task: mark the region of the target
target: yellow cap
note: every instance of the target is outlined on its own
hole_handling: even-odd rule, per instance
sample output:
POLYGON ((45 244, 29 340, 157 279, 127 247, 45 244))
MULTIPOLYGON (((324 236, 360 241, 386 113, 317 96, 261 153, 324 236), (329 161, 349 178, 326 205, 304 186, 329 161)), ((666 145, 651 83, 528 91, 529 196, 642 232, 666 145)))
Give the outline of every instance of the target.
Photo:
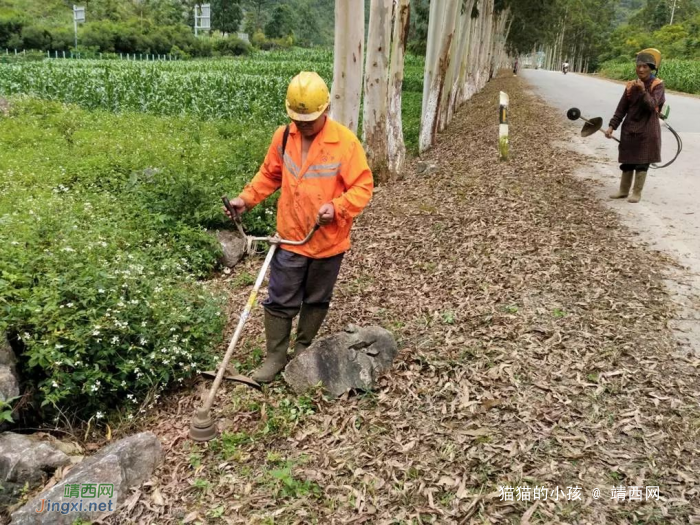
POLYGON ((288 87, 286 99, 286 107, 289 117, 294 120, 301 121, 313 121, 320 117, 329 105, 330 101, 330 95, 326 84, 322 78, 315 72, 302 72, 293 78, 288 87))
POLYGON ((659 50, 655 48, 646 48, 637 53, 637 55, 650 55, 653 57, 656 68, 658 70, 660 66, 661 62, 661 54, 659 50))

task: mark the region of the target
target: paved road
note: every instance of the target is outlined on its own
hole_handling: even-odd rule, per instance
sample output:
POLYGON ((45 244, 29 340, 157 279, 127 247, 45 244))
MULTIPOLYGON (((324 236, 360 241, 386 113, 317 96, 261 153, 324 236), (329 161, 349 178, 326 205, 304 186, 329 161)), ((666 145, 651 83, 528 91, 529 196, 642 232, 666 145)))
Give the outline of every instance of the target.
MULTIPOLYGON (((676 324, 676 328, 696 352, 700 354, 700 311, 698 307, 700 295, 700 98, 667 93, 667 102, 671 109, 668 122, 681 134, 684 145, 680 158, 667 169, 650 170, 640 204, 630 204, 623 200, 610 201, 606 196, 617 188, 619 180, 617 157, 617 143, 607 139, 600 133, 585 139, 578 137, 583 121, 571 122, 566 119, 566 109, 577 106, 585 117, 603 117, 605 129, 624 90, 621 84, 589 76, 537 70, 523 70, 521 74, 537 94, 556 110, 560 110, 562 120, 568 122, 573 135, 561 139, 571 148, 593 155, 601 161, 581 170, 580 176, 601 182, 596 191, 607 204, 618 211, 623 221, 654 248, 670 254, 690 270, 681 274, 676 273, 667 284, 676 294, 677 301, 686 305, 676 324)), ((676 150, 675 138, 664 128, 662 136, 662 163, 671 159, 676 150)))

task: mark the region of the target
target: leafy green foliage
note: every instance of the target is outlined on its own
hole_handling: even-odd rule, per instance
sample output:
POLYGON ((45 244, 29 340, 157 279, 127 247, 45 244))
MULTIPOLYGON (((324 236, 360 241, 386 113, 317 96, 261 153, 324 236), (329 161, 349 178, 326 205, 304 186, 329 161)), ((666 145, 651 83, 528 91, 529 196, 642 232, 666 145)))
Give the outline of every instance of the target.
POLYGON ((239 0, 212 0, 210 4, 211 6, 211 21, 212 29, 224 32, 231 33, 237 32, 243 17, 243 11, 239 0))
MULTIPOLYGON (((672 89, 689 93, 700 93, 700 62, 696 60, 688 60, 670 59, 662 62, 662 64, 659 76, 664 80, 665 85, 668 89, 672 89)), ((623 61, 612 61, 603 63, 600 68, 600 73, 606 77, 622 80, 632 80, 636 78, 634 63, 628 59, 623 61)))
MULTIPOLYGON (((0 254, 0 331, 8 331, 19 351, 21 372, 36 393, 34 407, 38 415, 83 419, 106 417, 113 408, 133 413, 162 389, 210 366, 223 329, 220 298, 213 296, 201 282, 215 267, 220 247, 204 229, 230 227, 219 206, 221 194, 235 195, 258 169, 276 126, 287 121, 282 102, 289 79, 300 70, 314 68, 328 79, 333 65, 329 51, 296 50, 291 53, 258 53, 253 59, 203 62, 143 63, 87 60, 0 64, 0 94, 14 94, 11 117, 3 119, 0 134, 0 242, 4 247, 0 254)), ((415 149, 420 118, 422 60, 407 58, 404 111, 408 150, 415 149)), ((270 409, 261 434, 286 434, 315 409, 310 399, 287 399, 270 409)), ((255 234, 269 233, 274 226, 274 196, 244 216, 246 230, 255 234)), ((240 276, 239 285, 250 283, 250 276, 240 276)))

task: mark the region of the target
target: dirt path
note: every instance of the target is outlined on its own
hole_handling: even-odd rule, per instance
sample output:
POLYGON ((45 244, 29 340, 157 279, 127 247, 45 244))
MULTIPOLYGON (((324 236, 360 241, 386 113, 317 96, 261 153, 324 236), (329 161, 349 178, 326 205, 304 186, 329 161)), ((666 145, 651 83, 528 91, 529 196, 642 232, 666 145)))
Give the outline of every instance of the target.
MULTIPOLYGON (((583 158, 553 150, 549 133, 564 128, 524 87, 521 80, 507 77, 495 80, 460 111, 427 158, 439 166, 439 173, 428 177, 409 175, 405 181, 381 188, 354 231, 355 247, 345 262, 327 330, 340 330, 346 322, 381 324, 396 333, 401 350, 394 369, 376 393, 332 402, 293 396, 280 382, 263 394, 237 387, 221 392, 218 404, 227 434, 206 446, 190 444, 185 437, 195 395, 174 396, 154 417, 151 427, 164 441, 167 461, 151 484, 132 496, 128 509, 110 523, 469 523, 687 523, 700 507, 698 493, 700 409, 698 403, 699 360, 680 352, 667 325, 674 313, 660 277, 666 261, 633 245, 614 213, 599 204, 588 183, 572 175, 583 158), (512 162, 497 162, 497 103, 499 89, 511 94, 512 162), (557 499, 521 501, 500 501, 499 486, 557 489, 557 499), (639 486, 644 500, 646 486, 659 486, 661 500, 611 502, 611 488, 639 486), (569 500, 569 487, 581 488, 581 499, 569 500)), ((262 345, 259 308, 240 357, 262 345)), ((231 287, 235 310, 244 303, 247 286, 233 287, 240 274, 223 283, 231 287)), ((260 267, 258 261, 248 263, 250 272, 260 267)))

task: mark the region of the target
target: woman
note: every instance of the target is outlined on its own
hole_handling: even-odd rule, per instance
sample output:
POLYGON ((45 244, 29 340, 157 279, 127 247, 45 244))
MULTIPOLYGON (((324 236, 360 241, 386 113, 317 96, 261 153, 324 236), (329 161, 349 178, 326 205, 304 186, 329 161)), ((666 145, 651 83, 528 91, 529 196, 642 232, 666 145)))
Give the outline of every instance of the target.
POLYGON ((637 53, 636 64, 637 80, 628 82, 623 95, 605 133, 608 138, 612 137, 614 131, 622 123, 619 151, 619 160, 622 173, 619 191, 609 197, 613 199, 624 198, 628 196, 635 172, 634 186, 628 202, 639 203, 649 164, 661 161, 661 129, 659 119, 659 113, 665 101, 665 92, 663 82, 654 75, 660 65, 661 57, 659 50, 648 48, 637 53))

